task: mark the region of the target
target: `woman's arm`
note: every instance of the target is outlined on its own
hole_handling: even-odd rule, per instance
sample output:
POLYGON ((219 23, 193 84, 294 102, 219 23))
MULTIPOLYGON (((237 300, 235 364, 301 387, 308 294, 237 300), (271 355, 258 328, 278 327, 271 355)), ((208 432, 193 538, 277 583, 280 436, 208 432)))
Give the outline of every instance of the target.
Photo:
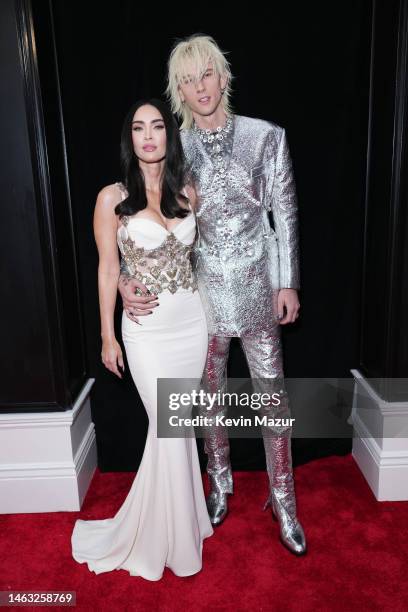
POLYGON ((123 358, 121 348, 115 337, 114 326, 114 314, 117 292, 117 286, 120 270, 120 266, 117 243, 117 218, 114 209, 118 201, 116 185, 111 185, 104 188, 99 192, 96 203, 93 222, 95 238, 99 255, 98 278, 98 287, 101 327, 102 349, 102 360, 105 366, 122 379, 118 365, 124 370, 123 358))

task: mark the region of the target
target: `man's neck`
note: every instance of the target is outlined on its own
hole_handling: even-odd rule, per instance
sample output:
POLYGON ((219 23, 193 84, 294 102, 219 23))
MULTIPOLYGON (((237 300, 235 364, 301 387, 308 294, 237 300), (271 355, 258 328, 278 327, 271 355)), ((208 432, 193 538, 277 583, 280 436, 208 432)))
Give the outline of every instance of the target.
POLYGON ((194 121, 198 128, 212 130, 210 131, 216 130, 217 127, 226 125, 227 116, 223 108, 219 106, 213 114, 205 116, 193 112, 194 121))

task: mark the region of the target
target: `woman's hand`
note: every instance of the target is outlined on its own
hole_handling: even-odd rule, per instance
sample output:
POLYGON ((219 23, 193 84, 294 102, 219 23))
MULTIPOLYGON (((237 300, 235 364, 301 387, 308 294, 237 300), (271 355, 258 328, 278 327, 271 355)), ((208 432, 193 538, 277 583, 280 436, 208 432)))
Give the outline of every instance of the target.
POLYGON ((123 354, 120 345, 115 338, 108 340, 103 340, 102 345, 102 351, 101 355, 103 364, 111 371, 115 374, 120 378, 122 378, 122 375, 118 368, 118 365, 124 372, 123 354))

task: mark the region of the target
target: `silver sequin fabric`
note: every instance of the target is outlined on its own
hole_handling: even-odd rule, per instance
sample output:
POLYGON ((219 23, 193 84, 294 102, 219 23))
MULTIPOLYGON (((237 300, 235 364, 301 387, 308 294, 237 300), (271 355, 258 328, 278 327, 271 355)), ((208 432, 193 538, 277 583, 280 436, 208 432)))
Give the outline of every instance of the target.
MULTIPOLYGON (((287 419, 291 417, 290 405, 284 382, 281 330, 279 323, 275 323, 273 329, 254 335, 244 335, 239 339, 245 356, 256 393, 280 394, 280 406, 263 406, 259 414, 268 417, 287 419)), ((207 417, 209 425, 203 428, 205 452, 208 456, 207 473, 216 479, 218 490, 225 492, 232 492, 230 449, 227 428, 215 425, 217 416, 227 416, 227 407, 215 403, 210 411, 206 405, 201 408, 201 414, 207 417)), ((293 490, 293 478, 290 460, 291 455, 290 442, 291 428, 287 426, 261 426, 264 441, 267 467, 271 485, 278 487, 281 493, 287 494, 293 490)), ((228 392, 227 377, 227 366, 231 337, 209 335, 207 358, 202 380, 203 388, 207 393, 228 392)), ((289 494, 287 503, 296 504, 289 494)))
POLYGON ((272 122, 232 114, 232 129, 227 138, 231 139, 230 146, 223 146, 214 156, 214 142, 204 143, 196 127, 180 132, 186 160, 187 173, 197 192, 196 215, 199 236, 192 252, 193 267, 206 313, 209 334, 239 337, 264 331, 273 331, 276 325, 277 297, 280 288, 300 289, 297 198, 291 159, 285 129, 272 122), (225 157, 226 173, 220 173, 216 155, 225 157), (272 212, 274 228, 269 224, 268 211, 272 212))

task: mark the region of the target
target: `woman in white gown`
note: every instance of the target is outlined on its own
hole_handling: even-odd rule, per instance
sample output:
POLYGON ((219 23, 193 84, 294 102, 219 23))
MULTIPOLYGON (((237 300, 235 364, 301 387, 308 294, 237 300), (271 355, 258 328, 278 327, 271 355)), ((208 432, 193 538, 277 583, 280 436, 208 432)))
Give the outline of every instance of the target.
POLYGON ((190 263, 190 253, 195 237, 194 190, 183 188, 183 159, 177 124, 165 104, 155 99, 135 103, 126 117, 122 133, 121 154, 125 180, 105 188, 99 193, 95 209, 94 227, 99 256, 98 272, 103 362, 115 374, 122 378, 123 360, 120 346, 115 337, 113 320, 119 270, 118 246, 131 274, 146 286, 146 293, 158 295, 157 304, 148 316, 131 319, 123 312, 122 335, 130 371, 149 418, 149 427, 142 461, 132 486, 123 504, 114 517, 100 520, 77 520, 72 535, 72 556, 78 563, 87 563, 89 569, 97 574, 121 568, 149 580, 159 580, 167 566, 178 576, 191 575, 201 570, 203 539, 213 534, 206 506, 195 438, 157 438, 157 378, 201 378, 206 359, 208 336, 205 316, 190 263))

